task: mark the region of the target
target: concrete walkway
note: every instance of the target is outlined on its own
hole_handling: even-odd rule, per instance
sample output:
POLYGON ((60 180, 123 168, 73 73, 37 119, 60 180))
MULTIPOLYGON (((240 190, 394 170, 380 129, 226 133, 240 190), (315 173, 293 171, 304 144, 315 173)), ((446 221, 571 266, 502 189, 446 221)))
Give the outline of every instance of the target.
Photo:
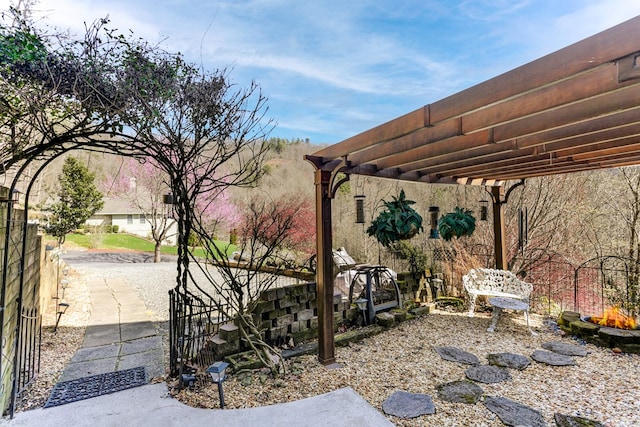
POLYGON ((117 279, 99 280, 94 279, 86 283, 90 293, 92 309, 83 344, 66 367, 60 381, 74 380, 79 378, 143 366, 146 370, 148 380, 164 375, 162 338, 157 333, 156 328, 150 319, 145 304, 125 282, 117 279))
POLYGON ((46 409, 39 409, 18 413, 14 419, 0 421, 0 425, 13 426, 79 427, 138 426, 196 426, 205 425, 231 427, 283 427, 292 426, 315 427, 385 427, 394 426, 386 418, 373 408, 351 388, 344 388, 322 395, 289 403, 241 410, 217 410, 192 408, 168 396, 165 383, 137 387, 107 395, 46 409))
MULTIPOLYGON (((198 409, 187 406, 169 396, 166 384, 162 382, 132 388, 114 393, 49 408, 43 408, 17 413, 12 421, 6 418, 0 419, 0 426, 53 426, 95 427, 110 426, 157 426, 216 425, 232 427, 269 426, 299 426, 310 427, 341 426, 365 427, 394 426, 387 419, 350 388, 343 388, 330 393, 294 402, 256 408, 233 410, 198 409)), ((83 345, 77 352, 65 369, 60 381, 68 381, 89 376, 144 366, 147 374, 147 380, 164 374, 162 340, 151 321, 144 303, 125 281, 114 279, 90 280, 87 284, 91 296, 92 310, 83 345)))

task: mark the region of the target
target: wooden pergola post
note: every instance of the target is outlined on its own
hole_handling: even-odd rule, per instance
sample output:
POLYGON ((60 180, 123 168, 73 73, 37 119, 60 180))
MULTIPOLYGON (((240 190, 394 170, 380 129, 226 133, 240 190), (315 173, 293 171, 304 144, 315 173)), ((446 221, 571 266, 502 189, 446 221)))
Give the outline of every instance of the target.
POLYGON ((508 270, 508 261, 505 236, 506 236, 504 216, 504 206, 508 201, 510 194, 517 188, 525 184, 525 178, 514 184, 505 192, 504 187, 500 186, 491 186, 491 192, 493 203, 493 214, 494 236, 495 258, 497 269, 508 270))
POLYGON ((332 172, 316 169, 315 176, 316 222, 316 245, 317 263, 316 278, 318 309, 318 324, 319 328, 318 345, 318 360, 324 365, 335 363, 335 347, 333 325, 333 295, 334 291, 333 280, 332 237, 331 185, 332 177, 332 172))
POLYGON ((493 202, 493 217, 494 237, 495 259, 495 267, 498 269, 507 270, 507 256, 505 234, 506 236, 504 218, 504 187, 500 186, 492 186, 491 191, 493 202))

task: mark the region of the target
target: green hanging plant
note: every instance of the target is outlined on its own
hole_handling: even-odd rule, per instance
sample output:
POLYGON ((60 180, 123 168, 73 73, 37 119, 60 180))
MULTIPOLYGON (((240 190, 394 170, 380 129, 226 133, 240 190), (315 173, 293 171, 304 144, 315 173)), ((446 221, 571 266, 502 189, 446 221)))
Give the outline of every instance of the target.
POLYGON ((384 208, 377 217, 366 230, 368 235, 373 236, 384 246, 388 247, 396 241, 410 239, 423 230, 422 223, 422 217, 411 207, 415 202, 407 199, 402 189, 398 197, 393 197, 393 201, 387 202, 383 200, 384 208))
POLYGON ((467 209, 456 207, 454 211, 443 216, 441 218, 438 222, 438 229, 440 234, 444 240, 449 241, 454 237, 459 238, 463 236, 468 236, 472 235, 475 229, 476 218, 473 215, 473 211, 467 209))

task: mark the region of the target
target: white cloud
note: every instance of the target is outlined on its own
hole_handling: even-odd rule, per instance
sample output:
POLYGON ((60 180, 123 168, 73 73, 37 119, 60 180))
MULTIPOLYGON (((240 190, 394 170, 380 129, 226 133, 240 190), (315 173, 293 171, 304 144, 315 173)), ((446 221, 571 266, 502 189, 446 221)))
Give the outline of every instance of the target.
POLYGON ((182 52, 189 61, 200 63, 208 70, 232 66, 231 78, 242 84, 251 79, 257 80, 271 100, 272 110, 280 124, 279 129, 345 137, 439 99, 640 14, 640 0, 422 0, 405 1, 327 0, 316 2, 285 0, 121 0, 40 0, 37 10, 45 11, 50 23, 83 34, 85 22, 110 15, 110 27, 126 31, 130 29, 152 43, 167 37, 162 46, 169 50, 182 52))
POLYGON ((151 40, 158 39, 160 32, 159 28, 152 20, 141 19, 135 9, 131 8, 128 3, 120 3, 113 1, 108 2, 91 0, 39 0, 35 8, 35 15, 43 17, 44 23, 64 29, 71 29, 75 34, 80 35, 84 34, 85 24, 89 25, 94 21, 108 16, 111 22, 108 28, 116 28, 123 32, 133 29, 137 35, 151 40))

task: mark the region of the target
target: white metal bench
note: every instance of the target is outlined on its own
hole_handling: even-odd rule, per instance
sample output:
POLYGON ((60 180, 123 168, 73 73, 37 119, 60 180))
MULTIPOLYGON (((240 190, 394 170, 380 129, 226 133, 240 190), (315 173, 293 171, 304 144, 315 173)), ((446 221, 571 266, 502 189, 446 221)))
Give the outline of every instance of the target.
POLYGON ((473 318, 477 297, 481 295, 492 297, 502 297, 516 299, 528 304, 531 293, 533 289, 532 285, 517 278, 514 273, 504 270, 484 268, 477 268, 469 271, 463 278, 463 285, 465 290, 469 295, 469 316, 473 318))

